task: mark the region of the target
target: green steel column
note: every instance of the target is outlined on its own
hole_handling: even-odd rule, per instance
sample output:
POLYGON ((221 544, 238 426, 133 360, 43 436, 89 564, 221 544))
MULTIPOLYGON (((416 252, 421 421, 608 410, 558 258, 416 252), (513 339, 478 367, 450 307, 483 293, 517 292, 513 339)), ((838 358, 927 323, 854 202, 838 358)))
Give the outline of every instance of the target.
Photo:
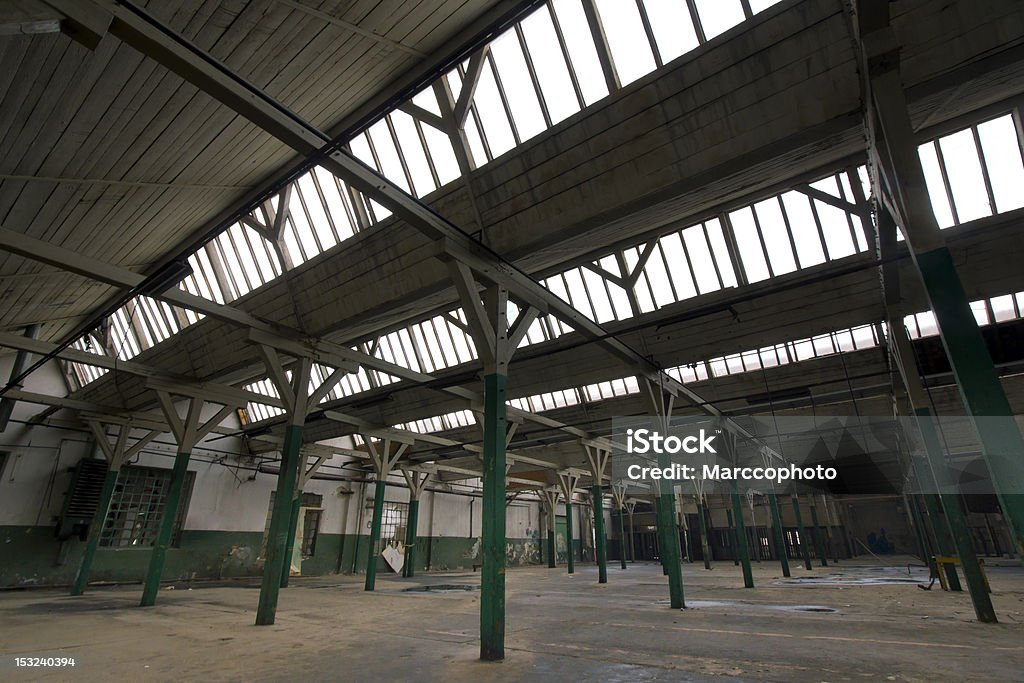
POLYGON ((996 623, 997 619, 975 551, 964 513, 958 497, 944 457, 941 443, 935 422, 928 407, 914 410, 924 440, 925 450, 944 511, 954 545, 961 562, 961 566, 978 620, 985 623, 996 623))
POLYGON ((729 550, 734 562, 734 566, 739 566, 739 562, 736 537, 733 519, 733 514, 731 510, 727 509, 726 512, 727 517, 729 550))
POLYGON ((621 569, 625 570, 627 568, 626 559, 626 541, 624 523, 624 508, 620 506, 618 510, 619 526, 620 552, 620 559, 621 569))
MULTIPOLYGON (((553 501, 548 497, 551 506, 547 510, 547 536, 548 558, 548 568, 555 568, 557 563, 556 550, 556 507, 557 503, 553 501)), ((544 496, 549 496, 549 492, 544 492, 544 496)))
POLYGON ((375 588, 375 581, 378 559, 380 552, 380 539, 383 509, 386 485, 386 475, 378 474, 375 485, 374 503, 370 537, 369 541, 364 590, 372 592, 375 588))
POLYGON ((772 520, 773 537, 784 577, 790 577, 791 573, 789 564, 781 514, 776 494, 770 493, 768 496, 772 520))
POLYGON ((969 412, 1005 516, 1013 533, 1018 556, 1024 557, 1024 487, 1024 440, 1012 416, 1014 415, 994 366, 947 247, 943 246, 926 253, 914 254, 916 264, 924 282, 939 327, 942 340, 965 405, 969 412))
POLYGON ((699 524, 699 530, 702 553, 703 561, 705 569, 711 570, 710 553, 710 545, 708 540, 705 505, 702 500, 697 500, 697 512, 699 524))
POLYGON ((565 504, 566 518, 566 528, 567 544, 568 548, 567 553, 567 573, 573 574, 575 570, 575 566, 573 533, 573 524, 572 515, 573 507, 571 502, 568 499, 565 504))
POLYGON ((158 535, 152 550, 140 606, 151 606, 155 604, 166 557, 178 512, 182 490, 187 472, 187 467, 190 456, 190 450, 177 452, 172 472, 171 482, 166 495, 164 508, 160 523, 158 535))
MULTIPOLYGON (((663 566, 668 576, 670 595, 670 604, 672 608, 681 609, 685 607, 684 592, 679 534, 676 524, 675 516, 673 487, 668 480, 662 479, 660 483, 660 493, 657 498, 658 527, 662 538, 662 550, 663 566)), ((659 455, 659 466, 664 467, 668 465, 668 456, 664 453, 659 455)))
POLYGON ((106 474, 99 502, 90 526, 86 546, 80 564, 70 591, 70 595, 75 596, 82 595, 90 578, 91 568, 109 509, 119 472, 119 468, 109 468, 106 474))
POLYGON ((405 556, 403 567, 403 577, 410 578, 415 575, 416 545, 417 541, 418 511, 419 499, 411 499, 409 503, 405 545, 406 545, 405 556))
POLYGON ((659 495, 657 503, 657 513, 663 570, 668 575, 671 607, 677 609, 685 607, 681 574, 682 568, 678 541, 673 544, 672 539, 673 535, 678 536, 673 517, 671 496, 659 495))
POLYGON ((880 170, 888 177, 897 207, 903 214, 903 231, 939 329, 939 334, 964 404, 970 416, 1006 520, 1012 531, 1018 556, 1024 557, 1024 439, 1013 418, 1014 414, 995 368, 954 261, 929 201, 924 170, 916 148, 915 134, 901 80, 898 53, 883 40, 874 40, 875 34, 890 37, 890 17, 885 12, 859 12, 863 70, 867 80, 865 90, 871 98, 867 121, 871 146, 882 150, 877 156, 886 167, 880 170))
POLYGON ((813 534, 817 552, 819 555, 820 562, 822 567, 828 566, 826 551, 824 545, 822 533, 816 511, 816 506, 812 503, 809 507, 812 520, 813 534))
POLYGON ((806 531, 802 521, 802 517, 799 502, 799 497, 796 493, 791 496, 797 527, 800 550, 804 560, 805 569, 812 570, 812 564, 810 551, 810 547, 807 543, 806 531))
POLYGON ((603 490, 600 484, 593 486, 591 490, 596 550, 596 554, 599 572, 599 583, 606 584, 608 580, 607 569, 607 541, 605 533, 603 510, 603 490))
POLYGON ((744 581, 744 586, 749 589, 754 587, 748 542, 743 515, 742 502, 739 493, 734 489, 731 495, 738 554, 741 562, 744 581))
POLYGON ((288 494, 295 489, 298 474, 299 452, 301 446, 303 429, 301 425, 290 424, 286 427, 272 515, 268 535, 265 562, 255 625, 270 625, 274 624, 283 568, 283 556, 287 543, 288 525, 291 519, 292 497, 288 494))
POLYGON ((480 658, 484 660, 502 660, 504 656, 505 622, 506 504, 506 410, 507 376, 495 373, 485 376, 483 466, 482 556, 483 560, 481 580, 481 637, 480 658))
POLYGON ((301 505, 302 491, 297 491, 292 503, 287 539, 283 562, 281 581, 281 587, 288 587, 289 583, 291 567, 291 563, 293 556, 301 505))

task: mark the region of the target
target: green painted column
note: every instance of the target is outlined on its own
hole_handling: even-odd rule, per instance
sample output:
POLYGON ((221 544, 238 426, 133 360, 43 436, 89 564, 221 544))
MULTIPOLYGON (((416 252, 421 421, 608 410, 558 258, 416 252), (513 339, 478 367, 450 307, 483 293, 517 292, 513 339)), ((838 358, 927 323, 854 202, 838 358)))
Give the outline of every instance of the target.
POLYGON ((415 574, 415 570, 419 500, 414 498, 409 501, 405 546, 406 545, 402 576, 406 578, 412 578, 415 574))
POLYGON ((92 564, 97 550, 102 531, 111 503, 119 472, 118 468, 109 468, 106 474, 99 502, 89 529, 86 546, 70 591, 70 595, 77 596, 83 594, 90 578, 92 564))
POLYGON ((742 502, 739 493, 734 489, 731 496, 734 520, 735 524, 736 544, 742 570, 745 588, 753 588, 754 584, 750 559, 749 548, 743 515, 742 502))
POLYGON ((953 543, 961 562, 961 566, 978 620, 984 623, 996 623, 997 619, 985 581, 974 548, 967 522, 946 463, 936 423, 928 408, 914 410, 922 436, 932 476, 938 492, 953 543))
POLYGON ((705 505, 702 500, 698 500, 697 505, 697 512, 699 524, 699 532, 704 566, 706 570, 711 570, 710 546, 707 533, 706 510, 705 505))
POLYGON ((552 528, 555 522, 554 510, 554 506, 552 506, 552 514, 550 515, 549 526, 547 534, 548 540, 548 568, 556 568, 556 533, 554 528, 552 528))
POLYGON ((924 253, 914 253, 915 262, 923 280, 939 327, 941 337, 964 403, 970 415, 1006 519, 1014 536, 1018 556, 1024 557, 1024 493, 1024 440, 1014 420, 1012 410, 977 323, 948 248, 943 246, 924 253))
POLYGON ((573 574, 575 570, 574 543, 573 538, 573 505, 568 499, 565 504, 566 518, 566 528, 567 544, 568 548, 567 553, 567 573, 573 574))
POLYGON ((784 577, 790 577, 791 573, 789 564, 787 551, 781 514, 776 494, 770 493, 768 497, 772 521, 773 538, 784 577))
MULTIPOLYGON (((663 567, 667 572, 670 596, 670 604, 673 609, 680 609, 685 608, 684 588, 682 574, 681 552, 679 534, 675 517, 675 498, 672 484, 668 480, 662 479, 659 484, 659 494, 657 498, 658 529, 662 540, 662 549, 663 567)), ((670 465, 668 454, 663 452, 658 455, 659 467, 666 467, 670 465)))
POLYGON ((812 570, 812 564, 809 544, 807 542, 806 530, 803 524, 798 495, 794 494, 791 497, 796 521, 799 540, 800 550, 804 560, 805 569, 812 570))
POLYGON ((624 508, 619 507, 618 511, 619 527, 620 551, 620 563, 621 569, 625 570, 627 568, 626 557, 626 542, 624 520, 624 508))
POLYGON ((167 551, 169 547, 179 506, 190 457, 190 450, 178 452, 175 458, 171 481, 165 499, 164 508, 157 537, 151 553, 140 606, 154 606, 159 589, 167 551))
POLYGON ((596 549, 596 554, 599 573, 599 583, 604 584, 608 582, 607 565, 607 540, 605 532, 603 509, 603 490, 600 484, 592 486, 591 491, 596 549))
POLYGON ((483 447, 482 571, 481 577, 480 642, 480 656, 482 660, 494 661, 504 659, 505 619, 506 519, 506 444, 507 426, 506 413, 507 379, 505 374, 493 373, 485 376, 483 447))
POLYGON ((369 542, 364 587, 364 591, 373 591, 375 587, 376 570, 380 553, 380 538, 386 485, 385 476, 378 474, 376 479, 373 512, 369 542))
POLYGON ((739 566, 739 560, 737 546, 738 546, 735 531, 732 511, 728 509, 726 510, 728 530, 728 537, 730 553, 734 562, 734 566, 739 566))
POLYGON ((286 428, 270 526, 268 533, 265 562, 255 625, 270 625, 274 624, 283 568, 284 556, 287 544, 288 527, 291 521, 292 497, 289 493, 295 489, 298 475, 299 453, 302 441, 303 426, 290 423, 286 428))
POLYGON ((294 549, 301 506, 302 494, 300 489, 295 495, 292 504, 288 529, 289 529, 283 561, 281 580, 281 588, 288 587, 290 578, 291 567, 291 563, 294 553, 294 549))
POLYGON ((809 507, 812 520, 813 534, 817 552, 819 556, 821 566, 826 567, 828 565, 822 532, 817 515, 816 506, 812 503, 809 507))
POLYGON ((654 511, 654 522, 657 527, 657 555, 662 561, 662 573, 663 577, 668 577, 669 573, 669 536, 666 530, 668 527, 664 520, 668 516, 671 520, 671 515, 662 515, 662 507, 666 504, 659 495, 655 500, 654 511))

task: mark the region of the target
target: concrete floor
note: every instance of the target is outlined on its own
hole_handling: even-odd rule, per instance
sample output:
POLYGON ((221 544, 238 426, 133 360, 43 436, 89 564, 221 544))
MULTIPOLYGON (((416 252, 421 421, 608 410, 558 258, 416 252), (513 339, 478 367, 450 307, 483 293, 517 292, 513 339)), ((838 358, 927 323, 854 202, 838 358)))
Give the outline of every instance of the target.
POLYGON ((255 583, 163 590, 156 608, 138 609, 139 586, 97 587, 77 599, 51 589, 0 593, 0 680, 286 680, 404 680, 429 681, 588 680, 615 681, 696 680, 848 681, 1021 680, 1024 676, 1024 571, 1019 567, 991 567, 990 572, 1000 625, 975 624, 968 595, 919 590, 912 582, 877 586, 877 579, 908 579, 907 567, 843 563, 836 567, 794 570, 794 576, 836 577, 833 585, 780 584, 776 563, 754 564, 756 589, 743 589, 738 567, 721 561, 709 573, 699 563, 684 567, 689 610, 675 612, 667 607, 667 582, 657 565, 610 566, 609 584, 599 586, 594 566, 582 566, 570 577, 563 567, 514 569, 507 573, 507 659, 501 663, 478 662, 478 592, 410 593, 402 589, 429 583, 479 583, 479 574, 435 574, 414 579, 379 577, 377 593, 364 593, 361 576, 296 579, 281 595, 277 623, 271 627, 252 626, 259 591, 255 583), (15 669, 14 655, 75 656, 76 668, 63 670, 15 669))

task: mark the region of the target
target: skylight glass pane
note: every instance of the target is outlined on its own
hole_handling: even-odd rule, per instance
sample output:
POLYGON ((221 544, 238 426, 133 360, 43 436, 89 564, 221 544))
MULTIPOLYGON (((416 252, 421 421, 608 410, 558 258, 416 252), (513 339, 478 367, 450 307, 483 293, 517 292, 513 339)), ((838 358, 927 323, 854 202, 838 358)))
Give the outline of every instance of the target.
POLYGON ((769 278, 769 273, 755 225, 751 209, 747 207, 729 214, 737 247, 742 265, 747 277, 747 282, 752 283, 769 278))
POLYGON ((645 33, 640 15, 635 3, 628 0, 595 0, 620 83, 624 86, 652 71, 656 66, 649 42, 645 33))
POLYGON ((660 249, 656 247, 644 268, 644 272, 650 284, 655 303, 659 308, 670 304, 676 301, 660 249))
POLYGON ((724 233, 720 221, 716 218, 706 222, 705 226, 722 280, 724 287, 737 287, 737 282, 724 233))
POLYGON ((991 215, 992 211, 989 204, 977 151, 971 130, 965 130, 940 139, 939 144, 943 157, 958 217, 961 223, 991 215))
POLYGON ((1014 308, 1013 295, 1005 295, 1007 296, 993 297, 990 301, 996 322, 1002 322, 1013 319, 1017 317, 1014 308))
POLYGON ((685 242, 687 252, 690 257, 690 264, 692 268, 701 294, 721 289, 715 267, 717 263, 714 259, 705 236, 703 227, 698 225, 684 230, 682 234, 685 242))
POLYGON ((392 138, 384 120, 380 120, 370 127, 367 132, 373 143, 374 148, 381 167, 382 174, 389 180, 407 192, 411 192, 392 138))
POLYGON ((815 199, 814 203, 817 214, 821 222, 823 233, 830 258, 834 260, 854 254, 856 251, 845 212, 833 206, 815 199))
MULTIPOLYGON (((620 320, 632 317, 633 313, 626 290, 612 282, 608 282, 607 287, 609 292, 611 303, 615 311, 616 319, 620 320)), ((600 266, 610 273, 615 274, 620 273, 616 259, 612 256, 608 256, 599 261, 600 266)))
POLYGON ((792 247, 789 240, 789 235, 777 200, 773 198, 757 203, 755 209, 767 252, 772 266, 772 271, 776 276, 795 271, 796 267, 792 247))
POLYGON ((304 255, 304 260, 311 258, 320 252, 320 249, 301 204, 301 200, 297 193, 292 193, 289 203, 289 221, 293 227, 304 255))
POLYGON ((584 283, 590 295, 594 307, 597 322, 602 323, 617 319, 613 309, 611 301, 605 288, 605 284, 603 278, 589 269, 584 269, 581 271, 584 279, 584 283))
POLYGON ((252 253, 250 250, 243 233, 244 228, 236 223, 231 226, 227 232, 236 251, 241 268, 241 272, 245 277, 248 283, 248 290, 254 289, 262 283, 259 277, 258 270, 252 253))
POLYGON ((491 43, 491 51, 521 140, 524 141, 543 131, 546 127, 537 97, 516 33, 510 29, 491 43))
POLYGON ((416 128, 414 119, 406 113, 396 110, 389 115, 392 121, 401 151, 412 177, 416 196, 421 197, 436 189, 424 149, 416 128))
POLYGON ((657 309, 653 296, 651 284, 645 271, 642 271, 634 289, 638 302, 641 313, 648 313, 657 309))
MULTIPOLYGON (((690 265, 689 260, 684 250, 679 233, 670 233, 659 240, 660 245, 664 251, 668 264, 670 276, 674 285, 679 300, 687 299, 697 295, 693 279, 690 272, 690 265)), ((658 258, 657 251, 651 258, 658 258)))
POLYGON ((608 95, 608 90, 593 41, 580 0, 550 0, 564 38, 585 103, 589 105, 608 95))
POLYGON ((321 252, 337 244, 331 225, 331 221, 328 217, 316 183, 311 173, 307 173, 300 177, 296 183, 297 189, 302 195, 301 199, 310 220, 311 225, 318 240, 321 252))
POLYGON ((981 124, 977 127, 987 169, 996 203, 996 211, 1003 212, 1024 207, 1024 164, 1021 157, 1021 150, 1012 116, 1007 115, 1000 118, 981 124))
POLYGON ((485 64, 473 99, 475 107, 485 131, 492 155, 497 156, 515 147, 515 142, 508 118, 502 103, 493 73, 489 66, 485 64))
POLYGON ((745 19, 742 6, 740 0, 693 0, 698 12, 706 38, 709 40, 741 22, 745 19))
POLYGON ((326 207, 340 240, 344 240, 353 235, 355 231, 352 221, 350 203, 340 186, 338 180, 327 170, 318 166, 313 171, 326 203, 326 207))
POLYGON ((488 151, 484 144, 477 125, 478 120, 475 111, 470 110, 464 130, 466 135, 467 142, 476 167, 481 166, 489 161, 492 157, 488 155, 488 151))
POLYGON ((792 191, 783 194, 782 199, 785 210, 793 235, 800 267, 804 268, 826 262, 825 256, 808 197, 800 192, 792 191))
POLYGON ((449 136, 431 126, 422 126, 423 134, 426 140, 429 153, 441 184, 446 185, 461 176, 449 136))
POLYGON ((580 269, 576 268, 563 273, 568 293, 573 307, 579 310, 593 320, 595 319, 595 313, 592 306, 584 285, 580 269))
POLYGON ((440 116, 441 112, 435 93, 432 87, 428 87, 413 96, 412 102, 424 109, 440 116))
POLYGON ((752 13, 757 13, 777 4, 782 0, 749 0, 752 13))
POLYGON ((374 159, 367 140, 365 133, 353 137, 349 143, 352 155, 374 170, 379 170, 374 159))
POLYGON ((969 303, 979 326, 987 325, 991 323, 987 308, 984 301, 976 301, 969 303))
POLYGON ((528 48, 552 123, 556 123, 579 111, 579 106, 562 52, 559 45, 550 14, 542 9, 533 13, 521 22, 525 40, 528 48))
POLYGON ((936 319, 931 311, 927 311, 922 313, 916 314, 915 318, 920 334, 924 337, 937 335, 939 331, 936 319))
POLYGON ((673 59, 693 49, 699 45, 690 14, 684 0, 642 0, 663 62, 667 63, 673 59))
POLYGON ((919 146, 918 151, 924 173, 931 205, 937 221, 940 228, 947 228, 955 224, 944 185, 934 141, 919 146))

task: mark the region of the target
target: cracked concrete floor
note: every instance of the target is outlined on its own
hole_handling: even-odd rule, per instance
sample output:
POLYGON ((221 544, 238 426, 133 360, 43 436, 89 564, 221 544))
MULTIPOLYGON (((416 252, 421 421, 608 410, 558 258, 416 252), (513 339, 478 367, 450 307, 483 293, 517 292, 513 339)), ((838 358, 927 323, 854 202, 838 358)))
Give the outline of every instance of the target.
POLYGON ((403 589, 424 584, 479 583, 479 574, 431 574, 410 579, 382 576, 375 594, 362 591, 362 577, 337 576, 296 579, 281 594, 275 626, 253 626, 259 583, 184 586, 162 591, 156 608, 138 609, 139 586, 96 587, 77 599, 52 589, 0 592, 0 680, 243 680, 400 680, 429 681, 596 680, 607 681, 702 680, 843 681, 1022 680, 1024 665, 1024 570, 1017 566, 989 568, 999 625, 976 624, 968 595, 919 590, 904 566, 856 565, 851 561, 827 568, 794 568, 794 576, 830 580, 782 582, 776 563, 754 564, 756 589, 744 589, 738 567, 719 561, 709 573, 698 563, 683 566, 689 610, 677 611, 667 608, 667 583, 658 565, 638 563, 623 571, 613 562, 608 585, 598 585, 594 566, 580 566, 572 577, 562 568, 534 567, 508 570, 506 661, 486 664, 477 660, 478 591, 415 593, 403 589), (27 669, 14 667, 13 655, 75 656, 74 669, 27 669))

